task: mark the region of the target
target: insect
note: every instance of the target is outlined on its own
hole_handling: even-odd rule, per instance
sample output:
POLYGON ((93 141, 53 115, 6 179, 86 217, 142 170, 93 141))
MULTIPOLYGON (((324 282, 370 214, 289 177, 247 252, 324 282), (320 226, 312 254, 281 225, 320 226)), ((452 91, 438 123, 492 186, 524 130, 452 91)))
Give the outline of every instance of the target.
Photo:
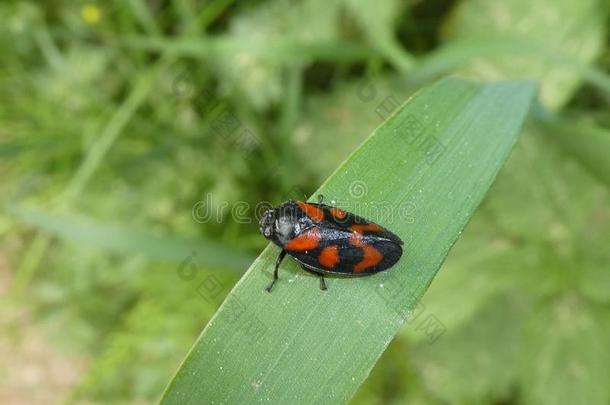
POLYGON ((371 275, 387 269, 394 265, 401 257, 403 241, 393 233, 379 225, 356 215, 332 206, 322 204, 323 197, 319 196, 319 203, 290 200, 265 212, 260 221, 260 231, 262 235, 282 249, 277 258, 273 274, 273 280, 266 290, 270 292, 278 279, 278 269, 286 254, 290 255, 301 265, 303 269, 320 277, 320 288, 326 291, 327 285, 323 275, 330 274, 349 277, 371 275))

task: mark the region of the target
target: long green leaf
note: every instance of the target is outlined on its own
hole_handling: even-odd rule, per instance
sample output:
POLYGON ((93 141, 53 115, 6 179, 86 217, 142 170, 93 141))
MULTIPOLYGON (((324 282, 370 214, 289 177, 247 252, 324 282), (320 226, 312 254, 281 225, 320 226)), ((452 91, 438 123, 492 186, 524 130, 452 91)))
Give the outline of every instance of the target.
POLYGON ((565 152, 570 154, 576 158, 590 173, 610 187, 610 155, 610 131, 604 128, 598 127, 591 123, 577 119, 571 121, 551 118, 540 122, 543 127, 546 131, 546 135, 558 144, 565 152))
MULTIPOLYGON (((490 186, 516 140, 533 95, 533 84, 520 81, 486 84, 447 79, 419 92, 381 125, 335 172, 318 191, 339 206, 366 216, 396 232, 405 242, 405 255, 393 269, 377 275, 358 279, 330 278, 328 292, 319 291, 317 278, 304 273, 292 260, 286 260, 281 267, 280 279, 272 293, 265 292, 279 248, 272 246, 267 248, 238 283, 203 332, 164 394, 163 403, 343 403, 350 399, 425 292, 451 247, 490 186)), ((443 323, 430 317, 417 328, 432 339, 443 331, 443 323)))
POLYGON ((87 219, 64 215, 51 214, 38 210, 21 206, 8 206, 7 211, 20 220, 34 226, 43 231, 75 243, 109 250, 121 253, 140 254, 152 259, 180 262, 187 260, 192 263, 242 272, 250 260, 249 255, 232 251, 225 246, 206 240, 189 240, 172 237, 156 235, 148 231, 134 229, 122 226, 100 223, 87 219))
POLYGON ((321 60, 338 61, 358 61, 378 54, 373 50, 356 42, 342 41, 328 41, 306 42, 291 38, 284 38, 265 41, 252 40, 246 41, 221 36, 204 39, 169 39, 161 37, 157 38, 138 36, 127 36, 120 39, 120 44, 129 48, 156 51, 171 52, 172 54, 196 57, 224 55, 233 55, 239 52, 261 56, 280 61, 290 61, 316 58, 321 60))
POLYGON ((583 79, 608 90, 609 80, 607 75, 591 66, 603 52, 606 20, 603 3, 598 0, 539 0, 534 3, 528 0, 495 1, 479 0, 464 0, 456 3, 453 12, 449 14, 444 26, 444 36, 454 47, 454 56, 472 51, 481 53, 459 69, 460 74, 479 79, 494 80, 521 78, 536 80, 539 84, 539 101, 554 111, 566 104, 577 90, 583 79))
MULTIPOLYGON (((445 45, 421 59, 417 66, 406 80, 410 83, 422 83, 441 74, 451 71, 467 63, 478 60, 484 57, 500 57, 505 58, 513 56, 523 57, 528 56, 540 63, 552 64, 573 74, 580 76, 585 81, 597 87, 606 93, 610 93, 610 78, 606 72, 593 66, 589 66, 558 52, 551 51, 543 45, 535 41, 527 41, 518 38, 489 36, 481 39, 472 39, 457 40, 445 45)), ((562 93, 561 98, 565 99, 568 93, 562 93)), ((545 71, 541 71, 539 77, 544 77, 545 71)), ((532 74, 528 78, 533 79, 537 77, 532 74)))

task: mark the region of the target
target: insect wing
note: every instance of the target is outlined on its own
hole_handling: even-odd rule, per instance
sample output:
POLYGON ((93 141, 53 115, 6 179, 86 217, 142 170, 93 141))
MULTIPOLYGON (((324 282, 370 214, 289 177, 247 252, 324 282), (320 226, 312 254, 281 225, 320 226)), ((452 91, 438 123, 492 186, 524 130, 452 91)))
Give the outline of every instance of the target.
POLYGON ((376 273, 385 270, 395 264, 402 255, 402 248, 400 244, 390 239, 380 237, 373 235, 361 234, 346 230, 323 226, 318 229, 319 243, 314 249, 302 251, 295 251, 287 250, 289 254, 306 267, 328 273, 342 274, 348 276, 362 276, 376 273))

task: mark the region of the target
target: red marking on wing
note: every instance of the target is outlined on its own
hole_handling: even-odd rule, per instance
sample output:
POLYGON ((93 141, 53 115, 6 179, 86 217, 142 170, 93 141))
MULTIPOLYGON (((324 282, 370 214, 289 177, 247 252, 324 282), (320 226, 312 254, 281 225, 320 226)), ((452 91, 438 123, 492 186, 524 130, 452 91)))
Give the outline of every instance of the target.
POLYGON ((333 245, 324 248, 318 257, 318 261, 324 266, 328 268, 333 268, 340 260, 338 250, 338 246, 333 245))
POLYGON ((376 249, 372 246, 362 241, 361 233, 354 233, 350 238, 350 243, 355 246, 362 248, 364 254, 362 260, 354 266, 354 272, 359 273, 364 271, 368 268, 375 266, 383 260, 383 254, 376 249))
POLYGON ((300 201, 295 202, 299 205, 299 206, 305 213, 309 217, 316 222, 321 222, 324 218, 324 213, 322 209, 313 205, 300 201))
POLYGON ((318 245, 321 238, 320 232, 318 228, 313 228, 304 232, 296 237, 285 244, 284 248, 288 250, 295 251, 304 251, 311 250, 315 249, 318 245))
POLYGON ((370 224, 355 224, 351 226, 352 231, 361 234, 368 231, 369 232, 377 232, 382 231, 385 229, 380 226, 376 224, 372 223, 368 223, 370 224))
POLYGON ((369 245, 364 245, 363 248, 364 252, 364 256, 362 260, 354 267, 354 271, 357 273, 361 272, 367 269, 376 265, 382 261, 383 256, 378 250, 373 247, 369 245))
POLYGON ((348 214, 344 211, 338 208, 331 208, 330 211, 331 215, 336 218, 339 219, 345 219, 345 218, 347 215, 348 214))

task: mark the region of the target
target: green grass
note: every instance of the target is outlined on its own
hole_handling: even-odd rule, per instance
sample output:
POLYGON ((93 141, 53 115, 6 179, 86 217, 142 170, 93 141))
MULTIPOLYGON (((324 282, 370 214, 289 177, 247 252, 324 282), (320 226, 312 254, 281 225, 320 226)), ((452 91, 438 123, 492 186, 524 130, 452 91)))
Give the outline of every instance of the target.
MULTIPOLYGON (((425 177, 444 170, 443 180, 459 173, 447 168, 450 149, 432 166, 417 166, 424 157, 379 159, 372 168, 333 173, 344 160, 350 168, 377 139, 394 139, 382 130, 358 149, 388 115, 381 105, 400 105, 417 93, 406 110, 446 85, 459 87, 428 106, 427 112, 442 108, 443 118, 464 117, 471 107, 459 104, 470 97, 475 104, 502 91, 508 92, 485 135, 500 133, 518 103, 504 81, 527 79, 537 84, 537 103, 507 161, 406 324, 398 330, 399 318, 371 333, 384 339, 358 342, 360 356, 353 356, 348 380, 316 395, 351 397, 351 403, 606 404, 610 393, 603 383, 610 372, 604 349, 610 323, 607 264, 609 236, 610 49, 608 45, 610 10, 606 1, 583 0, 417 2, 344 0, 329 3, 323 0, 242 2, 214 0, 202 4, 189 1, 36 2, 29 0, 0 3, 0 194, 0 281, 3 342, 22 358, 32 358, 23 335, 34 330, 51 350, 86 365, 78 378, 56 389, 51 385, 8 387, 30 363, 12 363, 0 388, 27 404, 43 396, 50 402, 156 403, 196 339, 228 295, 228 303, 244 294, 264 316, 277 317, 305 337, 321 332, 304 326, 324 321, 314 316, 298 322, 324 298, 326 312, 370 292, 376 316, 362 320, 352 307, 346 314, 368 326, 388 318, 374 291, 384 277, 402 276, 415 302, 431 278, 434 266, 417 267, 412 260, 432 248, 446 249, 456 227, 436 242, 407 251, 401 267, 367 280, 332 280, 330 294, 320 295, 315 281, 286 260, 278 290, 268 297, 258 287, 268 282, 273 254, 257 230, 255 204, 311 196, 322 183, 326 194, 357 212, 369 201, 408 201, 407 224, 389 216, 388 211, 363 212, 399 232, 412 246, 460 219, 429 216, 436 203, 450 206, 449 193, 413 192, 425 177), (218 119, 228 112, 257 137, 250 150, 236 148, 234 135, 218 129, 218 119), (419 323, 431 316, 441 321, 446 332, 431 345, 419 323), (366 179, 366 195, 357 200, 348 191, 356 178, 366 179), (463 84, 450 80, 416 93, 447 74, 485 84, 463 84), (202 205, 217 216, 205 222, 194 218, 192 211, 202 205), (275 303, 297 306, 297 298, 314 304, 285 313, 275 303), (254 269, 237 285, 249 263, 263 251, 254 269), (386 176, 398 176, 389 194, 386 176), (237 221, 233 210, 250 207, 237 221), (216 285, 213 298, 204 293, 216 285)), ((279 363, 285 379, 278 378, 269 362, 248 363, 248 374, 267 366, 271 372, 257 389, 279 394, 267 384, 272 380, 292 395, 313 387, 299 385, 299 365, 279 363)), ((343 350, 312 349, 326 357, 319 377, 343 366, 343 350)), ((201 342, 206 351, 210 333, 233 334, 214 320, 201 342)), ((386 156, 408 155, 403 142, 389 142, 386 156)), ((445 126, 426 125, 426 130, 447 136, 445 126)), ((218 377, 205 361, 203 371, 215 381, 218 377)), ((239 334, 223 348, 241 347, 239 334)), ((499 104, 489 102, 479 108, 488 113, 499 104)), ((284 356, 299 356, 291 344, 284 356)), ((351 192, 361 192, 363 183, 355 182, 351 192)), ((45 382, 62 377, 41 373, 45 382)), ((232 395, 252 387, 231 388, 232 395)))

